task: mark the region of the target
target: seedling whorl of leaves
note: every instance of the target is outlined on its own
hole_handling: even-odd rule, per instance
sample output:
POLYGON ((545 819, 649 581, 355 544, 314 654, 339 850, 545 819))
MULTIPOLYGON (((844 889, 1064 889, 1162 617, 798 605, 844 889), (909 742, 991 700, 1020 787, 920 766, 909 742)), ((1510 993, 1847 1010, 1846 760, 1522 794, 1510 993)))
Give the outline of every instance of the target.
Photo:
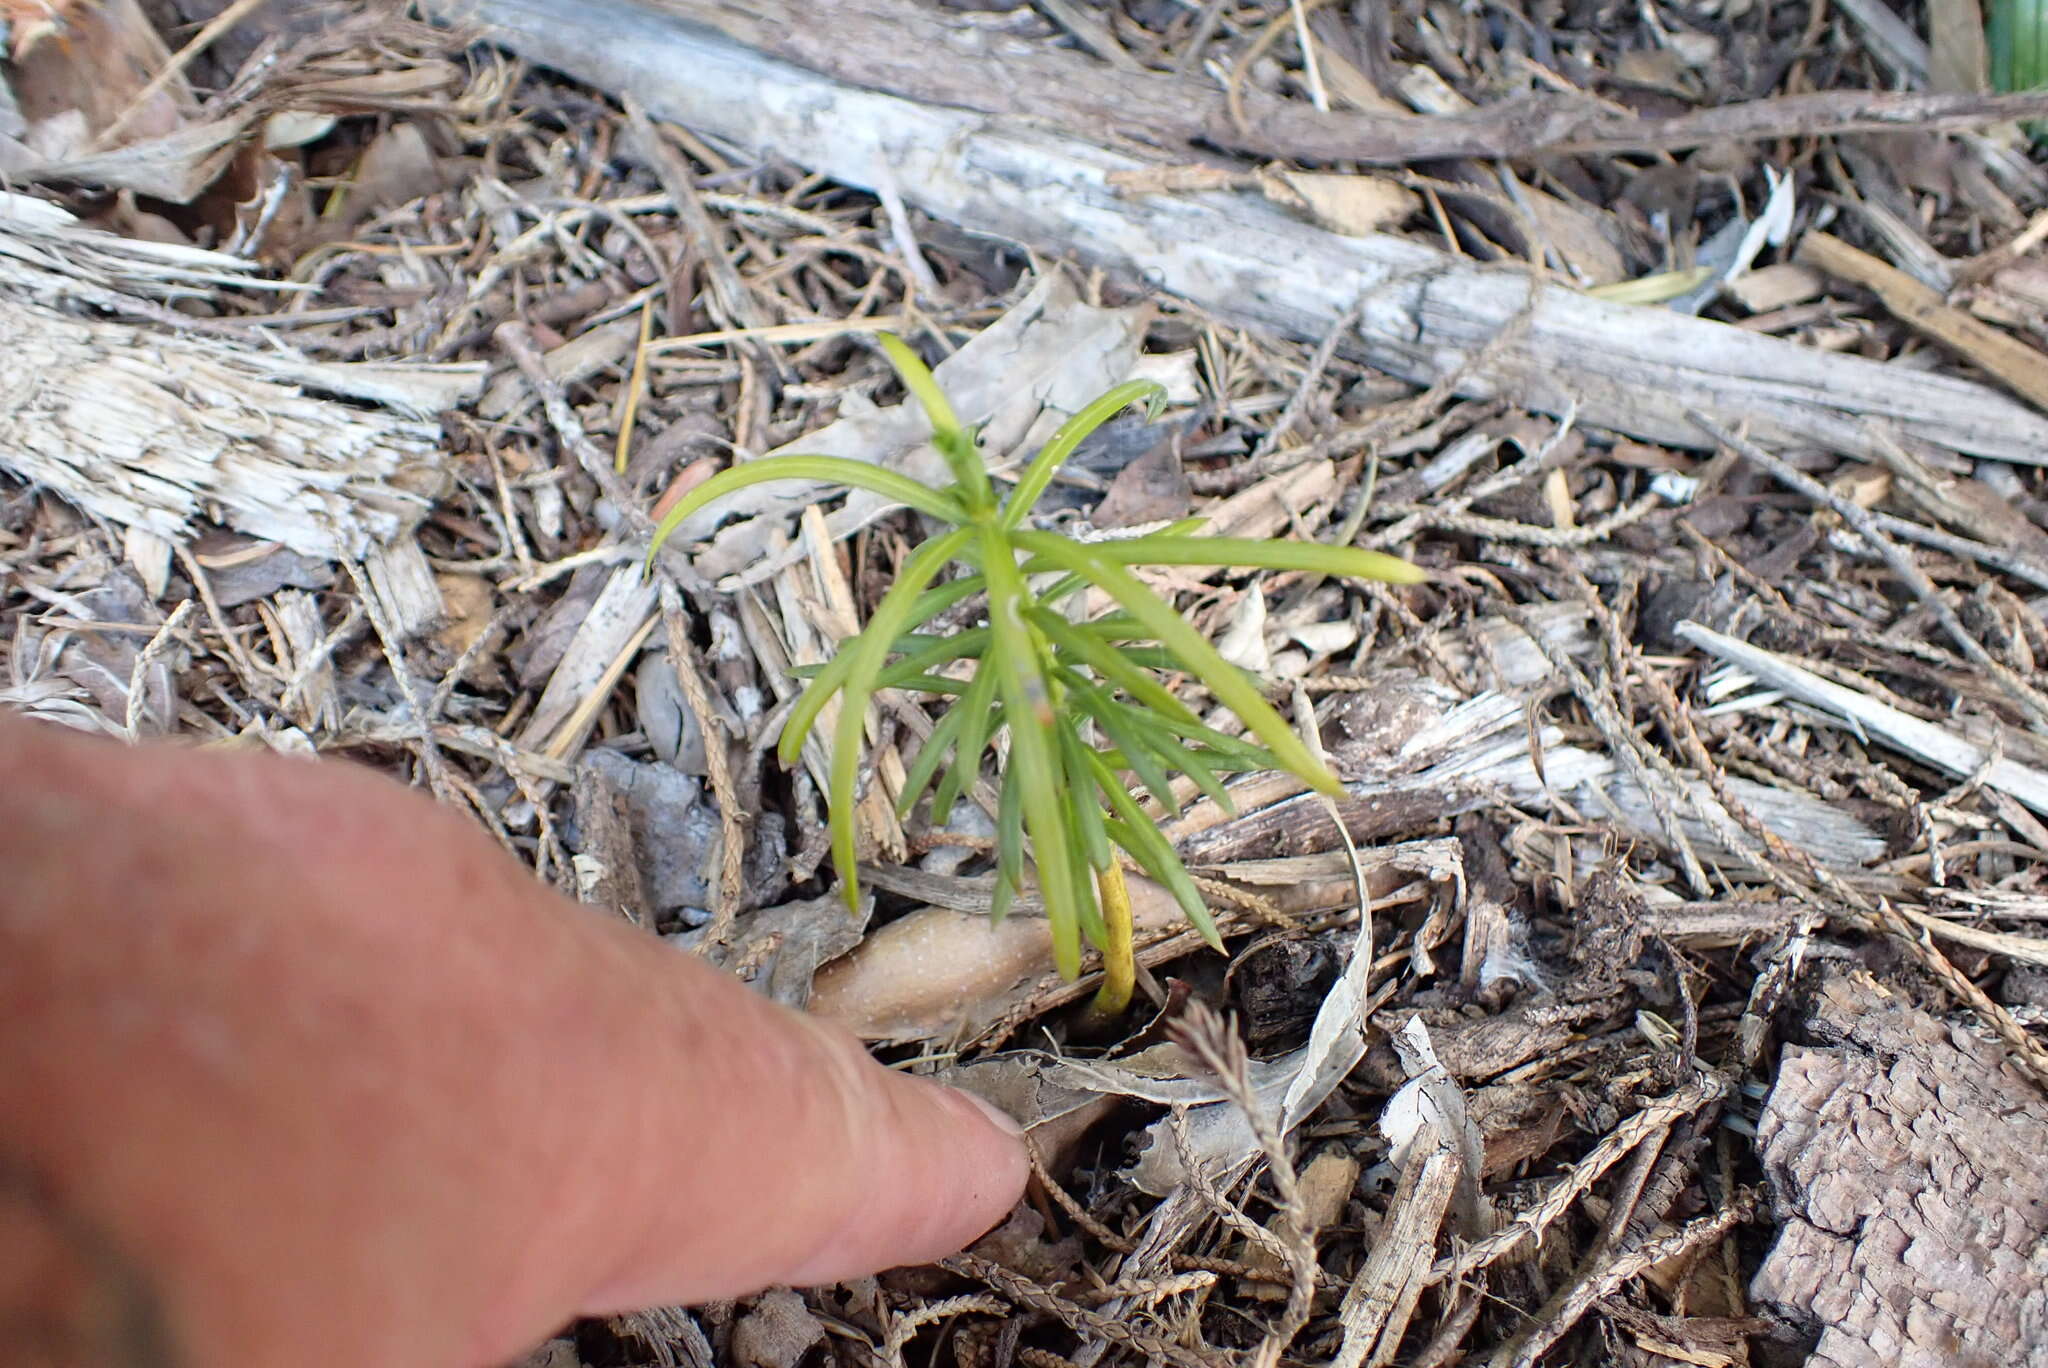
POLYGON ((834 861, 848 905, 857 903, 856 791, 865 713, 878 689, 897 688, 956 697, 909 768, 898 805, 905 814, 930 790, 933 824, 943 824, 980 775, 982 757, 1005 730, 1010 744, 999 791, 993 916, 1001 917, 1025 885, 1027 853, 1051 928, 1056 966, 1069 979, 1079 974, 1083 937, 1103 951, 1107 968, 1102 1008, 1121 1009, 1130 987, 1131 918, 1116 848, 1173 896, 1208 944, 1222 948, 1208 908, 1152 816, 1134 799, 1124 775, 1132 776, 1170 817, 1179 815, 1172 780, 1182 774, 1229 810, 1221 774, 1285 769, 1326 794, 1341 792, 1338 780, 1261 696, 1258 686, 1131 573, 1134 564, 1258 568, 1401 582, 1419 582, 1422 572, 1393 556, 1311 542, 1197 536, 1198 518, 1130 539, 1084 542, 1027 526, 1027 518, 1060 467, 1091 432, 1130 405, 1143 402, 1154 418, 1165 397, 1158 385, 1135 381, 1115 387, 1069 418, 1000 498, 971 431, 962 425, 928 369, 901 340, 884 334, 880 343, 909 391, 923 407, 953 482, 941 490, 859 460, 793 454, 735 465, 687 493, 659 523, 647 561, 683 521, 736 490, 771 481, 825 482, 868 490, 947 525, 908 556, 865 628, 812 675, 779 737, 782 762, 792 765, 830 700, 842 700, 830 749, 828 800, 834 861), (1244 723, 1249 739, 1209 727, 1160 681, 1167 669, 1192 676, 1244 723), (983 595, 982 625, 943 634, 922 631, 941 612, 983 595), (1092 587, 1116 606, 1108 616, 1077 622, 1077 608, 1092 587))

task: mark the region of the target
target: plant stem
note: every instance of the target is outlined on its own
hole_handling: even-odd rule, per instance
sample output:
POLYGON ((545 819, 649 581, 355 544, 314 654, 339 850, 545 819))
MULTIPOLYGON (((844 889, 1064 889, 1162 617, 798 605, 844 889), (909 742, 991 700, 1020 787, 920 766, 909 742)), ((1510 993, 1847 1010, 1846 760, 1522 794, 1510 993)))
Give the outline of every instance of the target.
POLYGON ((1102 948, 1104 963, 1104 980, 1091 1006, 1091 1014, 1107 1020, 1120 1015, 1130 1003, 1135 982, 1132 911, 1127 886, 1120 864, 1113 857, 1106 867, 1097 871, 1097 886, 1105 932, 1102 948))

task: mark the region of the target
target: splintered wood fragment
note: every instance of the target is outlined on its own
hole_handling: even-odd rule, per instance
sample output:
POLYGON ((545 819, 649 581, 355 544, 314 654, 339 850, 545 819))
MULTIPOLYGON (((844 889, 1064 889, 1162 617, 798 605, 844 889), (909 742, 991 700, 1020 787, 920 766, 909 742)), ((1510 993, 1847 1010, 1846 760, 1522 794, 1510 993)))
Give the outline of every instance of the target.
POLYGON ((1376 1368, 1390 1361, 1406 1332, 1422 1292, 1429 1284, 1437 1239, 1459 1184, 1462 1167, 1456 1148, 1446 1137, 1436 1135, 1414 1146, 1368 1260, 1345 1293, 1338 1312, 1344 1335, 1331 1368, 1376 1368))
POLYGON ((1797 254, 1801 262, 1872 291, 1900 321, 1953 349, 2039 407, 2048 409, 2048 356, 2000 330, 1948 305, 1938 292, 1909 275, 1829 234, 1814 232, 1805 236, 1797 254))
POLYGON ((410 531, 430 505, 422 478, 435 479, 446 458, 437 426, 377 409, 318 398, 277 377, 283 366, 264 347, 65 316, 7 293, 0 272, 0 336, 7 337, 8 359, 0 369, 0 466, 122 526, 138 526, 175 545, 188 543, 196 522, 216 514, 227 527, 329 561, 355 558, 410 531))
POLYGON ((1937 935, 1977 950, 2003 955, 2032 964, 2048 966, 2048 939, 1992 931, 1931 915, 1908 905, 1898 904, 1895 909, 1909 921, 1937 935))
POLYGON ((551 676, 517 741, 519 748, 538 751, 558 760, 572 759, 596 714, 591 699, 602 700, 630 664, 633 653, 650 634, 657 619, 654 608, 658 590, 635 563, 615 569, 595 600, 551 676))
POLYGON ((444 600, 427 557, 415 537, 409 534, 370 546, 361 560, 371 591, 377 595, 384 617, 400 640, 408 640, 439 624, 446 615, 444 600))
MULTIPOLYGON (((1459 391, 1513 402, 1657 442, 1699 448, 1705 441, 1687 414, 1695 408, 1728 423, 1747 421, 1753 436, 1871 455, 1870 419, 1891 423, 1905 435, 1976 455, 2037 464, 2048 459, 2048 419, 1978 383, 1813 350, 1694 317, 1612 303, 1389 236, 1348 237, 1319 228, 1248 194, 1128 197, 1109 178, 1149 163, 1091 140, 1118 118, 1058 131, 969 108, 884 94, 884 88, 914 89, 911 68, 969 73, 986 90, 1003 88, 1016 50, 933 63, 928 50, 892 33, 890 72, 859 89, 748 48, 791 33, 805 39, 842 6, 817 7, 792 25, 747 21, 743 40, 686 21, 679 0, 437 0, 430 11, 477 24, 514 51, 644 104, 651 114, 857 187, 898 187, 904 199, 938 219, 1153 284, 1228 319, 1320 342, 1358 309, 1347 353, 1418 384, 1453 380, 1459 391)), ((1549 132, 1571 146, 1594 144, 1580 109, 1549 132)), ((1139 106, 1139 73, 1117 73, 1120 110, 1139 106)), ((1425 136, 1451 120, 1401 119, 1405 137, 1425 136)), ((743 21, 745 6, 695 6, 743 21)), ((913 7, 891 4, 888 11, 914 23, 913 7)))
POLYGON ((1888 745, 1951 774, 1966 778, 1982 773, 1983 786, 2006 793, 2040 814, 2048 814, 2048 773, 2006 758, 1992 761, 1988 749, 1942 726, 1916 718, 1863 692, 1819 677, 1789 659, 1717 632, 1689 620, 1676 625, 1677 637, 1737 666, 1765 684, 1844 719, 1888 745))

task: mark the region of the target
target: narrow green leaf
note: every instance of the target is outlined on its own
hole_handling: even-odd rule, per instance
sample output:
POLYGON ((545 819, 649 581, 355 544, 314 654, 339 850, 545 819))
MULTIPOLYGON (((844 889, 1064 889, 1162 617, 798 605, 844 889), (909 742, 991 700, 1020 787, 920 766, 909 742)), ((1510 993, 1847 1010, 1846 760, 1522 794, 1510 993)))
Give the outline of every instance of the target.
POLYGON ((1010 738, 1009 771, 1019 785, 1040 888, 1052 930, 1055 965, 1068 980, 1078 975, 1080 958, 1080 910, 1074 899, 1073 858, 1061 813, 1051 693, 1033 633, 1024 616, 1030 598, 1006 538, 997 528, 985 525, 978 529, 978 557, 988 585, 990 623, 995 636, 984 666, 996 670, 998 692, 1005 702, 1010 738))
POLYGON ((1148 417, 1155 417, 1165 398, 1164 388, 1150 381, 1132 381, 1118 386, 1095 399, 1064 422, 1029 465, 1003 506, 998 525, 1005 531, 1016 530, 1044 492, 1058 469, 1089 434, 1134 402, 1144 398, 1148 403, 1148 417))
POLYGON ((1161 742, 1163 747, 1169 740, 1188 743, 1203 750, 1214 767, 1234 772, 1249 770, 1272 770, 1285 768, 1267 748, 1220 731, 1200 722, 1189 724, 1177 718, 1164 716, 1150 709, 1136 708, 1131 710, 1134 721, 1148 730, 1164 733, 1161 742))
POLYGON ((1294 570, 1336 576, 1410 584, 1426 581, 1427 572, 1407 561, 1378 552, 1300 540, 1183 536, 1171 536, 1161 533, 1133 539, 1090 543, 1089 550, 1121 565, 1179 565, 1294 570))
POLYGON ((1145 707, 1192 725, 1199 725, 1198 717, 1125 653, 1049 611, 1041 610, 1033 615, 1033 622, 1064 652, 1093 669, 1106 681, 1122 689, 1145 707))
POLYGON ((1124 765, 1137 775, 1146 788, 1171 816, 1179 816, 1179 806, 1173 795, 1170 776, 1153 746, 1126 717, 1123 710, 1103 692, 1069 671, 1062 681, 1078 705, 1090 716, 1117 747, 1124 765))
MULTIPOLYGON (((1109 842, 1103 830, 1101 809, 1092 799, 1093 775, 1081 752, 1090 749, 1073 726, 1063 720, 1055 729, 1059 745, 1064 776, 1063 790, 1072 797, 1067 806, 1074 817, 1073 830, 1076 848, 1085 853, 1087 865, 1094 869, 1106 868, 1111 857, 1109 842)), ((1092 894, 1082 902, 1093 902, 1092 894)))
POLYGON ((1271 751, 1280 764, 1318 790, 1335 796, 1344 790, 1336 777, 1310 750, 1237 668, 1229 663, 1176 612, 1118 564, 1099 555, 1097 546, 1078 544, 1050 534, 1022 530, 1013 535, 1018 545, 1068 570, 1085 575, 1128 612, 1150 628, 1157 639, 1181 656, 1221 703, 1231 708, 1271 751))
POLYGON ((933 427, 933 443, 952 472, 967 506, 985 508, 993 506, 992 487, 972 434, 960 421, 935 377, 912 348, 893 333, 878 334, 879 344, 909 393, 919 402, 933 427))
MULTIPOLYGON (((1066 576, 1040 596, 1041 606, 1048 606, 1086 586, 1086 581, 1076 576, 1066 576)), ((1184 536, 1198 531, 1208 520, 1202 517, 1192 517, 1174 522, 1149 535, 1162 536, 1184 536)), ((1020 565, 1026 576, 1048 573, 1053 567, 1036 557, 1027 557, 1020 565)), ((1116 539, 1111 538, 1097 544, 1114 544, 1116 539)))
POLYGON ((848 907, 858 906, 857 845, 854 817, 855 791, 863 737, 865 711, 890 646, 908 622, 927 583, 952 559, 975 533, 972 528, 961 528, 922 544, 905 562, 895 583, 881 601, 852 649, 853 658, 842 686, 841 710, 833 739, 828 788, 828 801, 834 858, 848 907))
POLYGON ((1171 891, 1192 924, 1212 948, 1222 951, 1220 936, 1205 903, 1170 844, 1117 781, 1115 775, 1098 761, 1094 766, 1097 784, 1118 817, 1105 823, 1109 836, 1133 856, 1150 877, 1171 891))
POLYGON ((964 694, 968 683, 950 677, 927 673, 906 675, 893 669, 876 678, 876 690, 889 689, 953 696, 964 694))
POLYGON ((792 454, 747 462, 721 471, 683 496, 662 519, 652 537, 644 568, 651 571, 657 551, 677 527, 704 507, 739 490, 758 484, 782 481, 807 481, 851 486, 871 491, 893 502, 910 506, 950 524, 966 523, 969 513, 954 495, 928 487, 897 472, 843 457, 792 454))
MULTIPOLYGON (((1135 859, 1148 876, 1168 889, 1205 943, 1221 953, 1224 948, 1212 916, 1201 899, 1200 893, 1170 850, 1156 851, 1147 840, 1147 836, 1158 838, 1157 830, 1142 819, 1134 823, 1120 819, 1106 819, 1105 825, 1114 840, 1135 859)), ((1164 847, 1163 838, 1159 838, 1158 845, 1164 847)))
POLYGON ((1226 814, 1235 816, 1235 804, 1227 790, 1216 778, 1214 769, 1208 764, 1198 748, 1182 747, 1176 753, 1177 762, 1182 771, 1190 776, 1202 793, 1216 803, 1226 814))
MULTIPOLYGON (((2039 0, 1988 0, 1986 33, 1991 89, 2002 92, 2024 92, 2048 86, 2048 7, 2039 0)), ((2039 138, 2042 125, 2030 124, 2029 131, 2039 138)))
MULTIPOLYGON (((785 767, 795 765, 804 743, 826 705, 836 695, 852 665, 856 648, 865 632, 842 642, 832 658, 822 666, 804 666, 812 681, 792 709, 779 739, 778 756, 785 767)), ((920 594, 904 625, 906 632, 983 588, 980 575, 960 578, 920 594)))
POLYGON ((953 761, 935 793, 932 818, 934 824, 943 826, 949 821, 953 807, 960 795, 968 791, 979 776, 981 756, 994 729, 1003 719, 1003 710, 995 704, 996 674, 985 659, 977 665, 976 674, 967 691, 949 710, 964 714, 965 718, 953 761))
POLYGON ((888 360, 907 390, 920 403, 936 435, 950 435, 964 430, 948 399, 932 373, 915 351, 902 338, 892 333, 879 333, 877 339, 888 360))
MULTIPOLYGON (((1083 940, 1099 949, 1105 948, 1107 940, 1107 931, 1097 897, 1093 867, 1085 858, 1070 861, 1072 873, 1072 902, 1077 911, 1079 931, 1083 940)), ((1093 809, 1099 822, 1105 820, 1087 787, 1076 791, 1075 811, 1084 808, 1093 809)), ((1077 847, 1080 839, 1070 831, 1070 838, 1077 847)), ((1108 840, 1105 821, 1105 845, 1108 840)))
POLYGON ((930 784, 959 734, 966 720, 960 708, 948 708, 919 748, 915 758, 907 769, 896 809, 899 817, 907 816, 930 784))
POLYGON ((993 923, 1000 924, 1014 897, 1021 889, 1024 854, 1024 810, 1021 785, 1013 773, 1006 773, 1000 789, 996 826, 997 876, 990 914, 993 923))
POLYGON ((944 637, 909 637, 897 642, 898 649, 905 652, 884 671, 881 677, 881 687, 907 687, 899 681, 927 675, 935 666, 967 658, 978 658, 986 649, 990 636, 987 628, 977 628, 944 637))

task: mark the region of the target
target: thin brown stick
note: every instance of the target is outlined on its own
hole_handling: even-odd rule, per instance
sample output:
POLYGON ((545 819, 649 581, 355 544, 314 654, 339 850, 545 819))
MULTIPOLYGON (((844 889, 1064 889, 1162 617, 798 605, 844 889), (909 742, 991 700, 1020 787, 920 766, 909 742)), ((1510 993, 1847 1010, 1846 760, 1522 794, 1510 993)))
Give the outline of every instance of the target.
POLYGON ((672 580, 665 577, 660 587, 662 616, 669 658, 688 706, 696 717, 704 743, 706 764, 719 810, 721 829, 721 864, 718 906, 701 946, 706 949, 726 943, 743 899, 747 815, 741 810, 720 717, 711 705, 709 691, 687 631, 680 595, 672 580))

